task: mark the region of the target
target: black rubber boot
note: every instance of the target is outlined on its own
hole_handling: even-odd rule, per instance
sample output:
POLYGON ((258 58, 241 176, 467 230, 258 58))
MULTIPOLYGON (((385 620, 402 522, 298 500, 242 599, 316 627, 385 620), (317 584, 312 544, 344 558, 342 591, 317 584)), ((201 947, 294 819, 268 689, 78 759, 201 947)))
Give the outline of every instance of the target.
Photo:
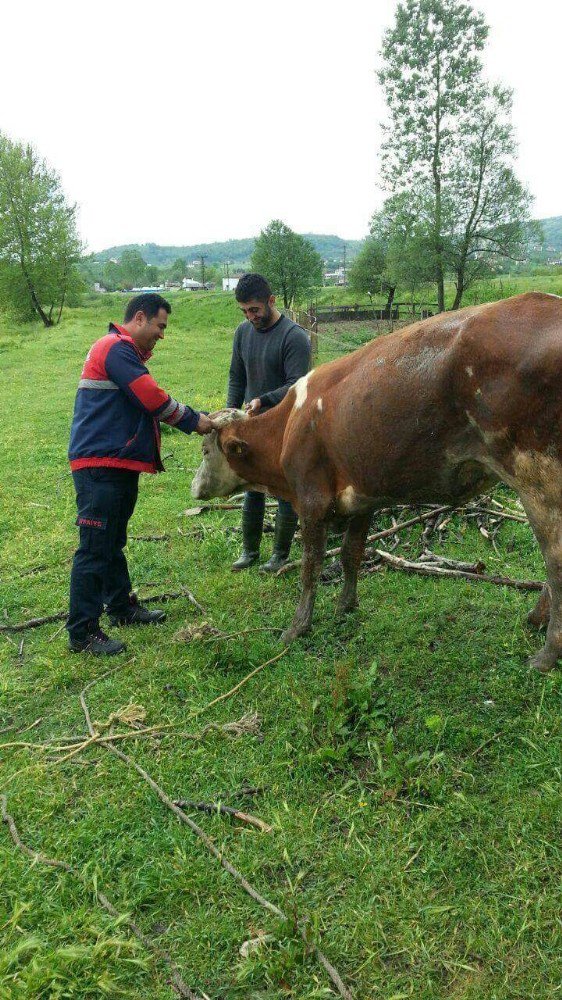
POLYGON ((242 527, 243 549, 241 555, 231 566, 232 571, 236 572, 244 570, 256 563, 259 557, 260 544, 263 531, 263 514, 258 517, 253 513, 248 513, 244 511, 242 518, 242 527))
POLYGON ((292 543, 298 522, 298 519, 296 515, 290 518, 282 517, 278 514, 276 518, 275 527, 273 553, 269 560, 260 567, 260 572, 273 574, 277 572, 287 563, 292 543))
POLYGON ((149 610, 140 603, 136 594, 130 594, 128 607, 119 613, 115 614, 108 612, 109 621, 114 626, 125 626, 143 624, 154 624, 159 623, 165 620, 166 616, 165 612, 159 609, 149 610))

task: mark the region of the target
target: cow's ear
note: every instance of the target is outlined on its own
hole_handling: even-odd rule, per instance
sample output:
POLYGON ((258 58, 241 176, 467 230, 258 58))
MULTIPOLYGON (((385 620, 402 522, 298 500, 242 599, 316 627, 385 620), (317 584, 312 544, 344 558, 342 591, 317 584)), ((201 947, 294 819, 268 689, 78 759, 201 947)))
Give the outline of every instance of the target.
POLYGON ((238 458, 247 456, 249 448, 246 441, 236 438, 231 438, 225 443, 224 447, 225 453, 227 457, 238 458))

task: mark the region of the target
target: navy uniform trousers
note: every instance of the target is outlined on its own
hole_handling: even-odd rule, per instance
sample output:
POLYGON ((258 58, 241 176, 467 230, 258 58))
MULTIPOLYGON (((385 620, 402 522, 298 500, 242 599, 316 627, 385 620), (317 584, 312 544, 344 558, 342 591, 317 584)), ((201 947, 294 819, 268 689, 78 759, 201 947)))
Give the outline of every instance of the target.
POLYGON ((80 535, 79 546, 74 556, 70 586, 70 609, 66 627, 72 640, 80 641, 96 628, 105 605, 109 614, 121 615, 128 610, 131 582, 123 549, 127 540, 127 526, 137 501, 139 472, 105 467, 89 467, 73 472, 78 513, 77 522, 80 535))

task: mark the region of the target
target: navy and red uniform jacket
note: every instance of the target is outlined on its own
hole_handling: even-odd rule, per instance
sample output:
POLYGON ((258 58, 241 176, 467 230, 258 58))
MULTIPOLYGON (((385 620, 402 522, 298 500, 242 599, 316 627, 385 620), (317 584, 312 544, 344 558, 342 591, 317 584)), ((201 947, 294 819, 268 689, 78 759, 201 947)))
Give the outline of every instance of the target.
POLYGON ((97 341, 88 353, 81 376, 76 397, 69 449, 69 459, 72 470, 102 466, 152 473, 164 470, 160 456, 160 420, 188 433, 195 431, 201 413, 175 400, 155 382, 145 364, 152 354, 141 352, 125 329, 110 323, 108 334, 97 341))

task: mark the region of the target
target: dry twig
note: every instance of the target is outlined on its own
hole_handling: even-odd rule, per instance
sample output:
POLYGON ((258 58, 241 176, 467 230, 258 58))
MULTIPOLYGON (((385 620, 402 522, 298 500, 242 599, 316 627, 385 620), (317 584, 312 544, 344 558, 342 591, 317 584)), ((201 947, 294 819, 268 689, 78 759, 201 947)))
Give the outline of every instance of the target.
POLYGON ((421 575, 460 578, 510 587, 521 590, 530 591, 542 590, 543 586, 542 582, 534 580, 525 581, 506 577, 446 568, 422 562, 412 562, 396 556, 384 550, 377 549, 376 554, 393 569, 421 575))
MULTIPOLYGON (((169 954, 151 941, 129 917, 120 914, 106 896, 94 885, 94 893, 98 902, 113 918, 117 918, 124 923, 145 948, 168 965, 171 970, 171 982, 178 995, 189 1000, 201 1000, 184 982, 175 963, 169 954)), ((86 888, 91 889, 83 874, 78 870, 65 861, 49 858, 40 852, 33 850, 23 843, 13 817, 7 811, 7 795, 0 795, 1 821, 7 825, 12 839, 16 847, 35 862, 50 867, 61 869, 77 878, 86 888)))
POLYGON ((198 802, 190 800, 174 800, 174 804, 182 809, 190 808, 199 810, 211 815, 216 813, 223 815, 229 815, 258 829, 262 832, 268 833, 272 832, 273 828, 262 820, 252 815, 231 807, 225 806, 220 803, 212 803, 198 802))
MULTIPOLYGON (((450 505, 446 505, 434 509, 400 523, 394 525, 390 528, 382 530, 367 537, 365 544, 369 544, 389 536, 396 535, 398 532, 414 525, 435 517, 441 513, 450 510, 450 505)), ((299 559, 285 564, 275 575, 280 576, 288 572, 301 565, 303 560, 299 559)), ((326 551, 325 557, 330 557, 341 553, 342 547, 340 546, 326 551)))
MULTIPOLYGON (((66 610, 42 617, 35 618, 16 624, 4 624, 0 625, 0 633, 12 632, 19 632, 66 619, 68 614, 66 610)), ((186 598, 202 613, 206 613, 204 609, 199 603, 191 592, 186 587, 181 590, 176 592, 153 595, 142 598, 143 604, 158 602, 164 602, 177 599, 186 598)))
MULTIPOLYGON (((111 743, 111 739, 99 741, 102 746, 135 770, 152 789, 163 804, 202 841, 209 851, 226 871, 238 882, 248 895, 263 907, 286 923, 290 923, 290 918, 278 907, 258 892, 247 880, 228 860, 223 851, 219 850, 207 835, 180 807, 175 804, 143 767, 111 743)), ((316 945, 311 945, 305 927, 301 922, 298 929, 306 945, 310 947, 344 1000, 353 1000, 352 994, 343 982, 338 972, 316 945)), ((201 710, 198 714, 233 694, 239 687, 267 665, 280 658, 287 650, 283 650, 280 654, 258 667, 230 691, 211 702, 201 710)), ((97 678, 90 682, 80 694, 80 703, 85 717, 88 730, 91 736, 96 736, 86 698, 86 692, 102 678, 97 678)))

